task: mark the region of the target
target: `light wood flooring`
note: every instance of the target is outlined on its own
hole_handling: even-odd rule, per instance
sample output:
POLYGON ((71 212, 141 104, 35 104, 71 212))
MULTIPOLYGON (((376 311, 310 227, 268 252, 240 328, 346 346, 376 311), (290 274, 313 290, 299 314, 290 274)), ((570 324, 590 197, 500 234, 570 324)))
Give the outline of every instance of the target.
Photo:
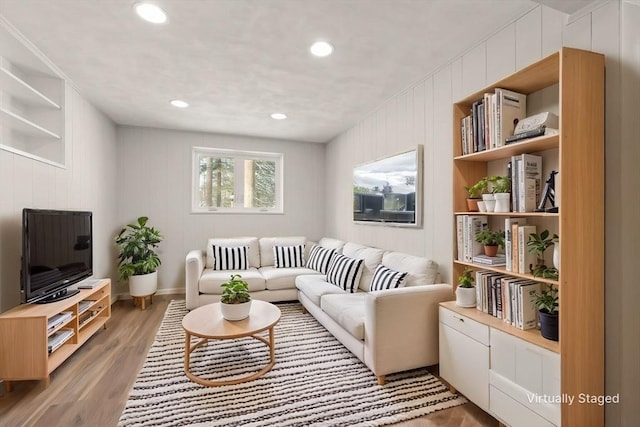
MULTIPOLYGON (((38 381, 15 382, 12 393, 6 393, 0 382, 0 424, 4 427, 19 427, 34 426, 53 427, 62 426, 67 427, 76 426, 107 427, 116 426, 131 387, 152 343, 170 299, 184 299, 183 295, 154 296, 154 303, 144 311, 133 307, 132 301, 117 301, 112 308, 112 317, 105 330, 101 330, 51 375, 51 385, 45 389, 44 382, 38 381)), ((440 411, 425 417, 399 424, 404 427, 433 426, 468 427, 475 426, 497 426, 497 421, 470 403, 450 409, 440 411)))

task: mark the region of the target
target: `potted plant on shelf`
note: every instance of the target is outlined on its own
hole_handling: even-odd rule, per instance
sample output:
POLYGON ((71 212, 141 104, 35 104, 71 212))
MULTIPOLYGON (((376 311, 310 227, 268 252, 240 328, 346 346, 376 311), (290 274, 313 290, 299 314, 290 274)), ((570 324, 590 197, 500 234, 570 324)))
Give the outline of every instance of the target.
POLYGON ((248 290, 248 283, 242 279, 241 275, 237 274, 232 274, 229 281, 221 284, 223 290, 220 302, 221 302, 221 311, 223 316, 226 320, 235 321, 244 319, 249 316, 251 305, 251 297, 248 290))
POLYGON ((119 279, 129 281, 129 289, 131 297, 146 297, 154 294, 157 289, 157 269, 161 265, 161 261, 155 249, 164 238, 158 230, 147 225, 148 217, 144 216, 138 218, 136 223, 127 224, 115 238, 115 243, 119 249, 118 264, 119 279))
POLYGON ((456 305, 463 307, 476 307, 476 291, 474 285, 474 281, 472 269, 466 268, 463 272, 458 278, 458 285, 456 289, 456 305))
POLYGON ((502 230, 495 231, 489 230, 483 230, 475 235, 475 241, 481 243, 484 247, 484 251, 485 255, 492 257, 496 256, 499 247, 504 248, 505 244, 504 240, 505 234, 502 230))
POLYGON ((482 205, 479 206, 480 199, 482 199, 484 194, 490 193, 489 188, 489 183, 486 177, 484 177, 470 187, 464 187, 467 192, 467 206, 469 212, 486 211, 480 208, 480 206, 484 206, 484 200, 482 205))
POLYGON ((495 201, 495 205, 494 212, 510 212, 510 200, 511 182, 509 176, 504 176, 496 175, 489 178, 490 185, 494 196, 495 201))
POLYGON ((538 309, 539 319, 541 327, 541 335, 545 338, 558 342, 558 291, 549 285, 548 289, 543 290, 540 294, 537 294, 534 303, 538 309))
POLYGON ((559 238, 557 234, 550 235, 549 231, 545 229, 540 234, 534 233, 531 234, 526 244, 530 253, 536 254, 536 265, 531 270, 531 274, 535 277, 541 277, 554 280, 558 280, 558 270, 554 267, 547 267, 545 262, 544 255, 545 251, 552 245, 556 244, 559 238))

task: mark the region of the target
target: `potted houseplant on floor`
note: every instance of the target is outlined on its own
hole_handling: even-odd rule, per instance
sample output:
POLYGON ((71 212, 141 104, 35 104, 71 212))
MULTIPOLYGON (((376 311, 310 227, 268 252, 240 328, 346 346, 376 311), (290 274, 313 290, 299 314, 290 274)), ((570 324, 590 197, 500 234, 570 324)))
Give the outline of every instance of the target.
POLYGON ((221 284, 223 290, 220 302, 221 302, 221 311, 223 316, 226 320, 235 321, 244 319, 249 316, 251 305, 251 297, 248 291, 248 283, 242 279, 241 275, 237 274, 232 274, 229 281, 221 284))
POLYGON ((456 289, 456 305, 463 307, 476 307, 476 290, 474 285, 474 281, 472 269, 466 268, 463 272, 458 278, 458 285, 456 289))
POLYGON ((532 268, 531 273, 534 277, 541 277, 554 280, 558 280, 558 270, 554 267, 547 267, 545 262, 544 253, 550 246, 556 244, 559 238, 557 234, 550 235, 549 231, 545 229, 540 234, 534 233, 529 236, 529 239, 526 244, 530 253, 536 254, 536 266, 532 268))
POLYGON ((502 230, 495 231, 489 230, 483 230, 475 235, 475 240, 480 243, 484 245, 484 251, 485 255, 492 257, 496 256, 499 247, 504 248, 505 244, 504 240, 505 234, 502 230))
POLYGON ((118 273, 121 281, 129 280, 129 289, 131 297, 143 297, 153 295, 157 289, 157 270, 161 263, 160 259, 155 250, 163 239, 159 231, 153 227, 147 225, 148 217, 143 216, 138 218, 136 223, 126 225, 114 239, 119 251, 118 273))
POLYGON ((541 327, 541 334, 544 338, 558 342, 558 291, 549 285, 548 289, 543 290, 540 294, 537 294, 534 303, 538 309, 539 319, 541 327))

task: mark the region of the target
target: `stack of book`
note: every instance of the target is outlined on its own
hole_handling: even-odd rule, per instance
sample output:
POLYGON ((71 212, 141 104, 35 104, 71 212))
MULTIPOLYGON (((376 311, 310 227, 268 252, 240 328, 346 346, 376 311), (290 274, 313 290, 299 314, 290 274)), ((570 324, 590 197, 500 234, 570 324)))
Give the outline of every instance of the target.
POLYGON ((511 157, 510 168, 511 177, 512 212, 533 212, 538 206, 540 200, 542 188, 542 157, 538 155, 529 154, 516 155, 511 157))
POLYGON ((475 235, 483 230, 488 229, 488 220, 486 215, 457 215, 456 220, 457 246, 457 257, 458 261, 467 262, 473 262, 473 257, 483 253, 483 247, 480 243, 475 241, 475 235))
POLYGON ((49 333, 54 330, 60 326, 68 322, 73 316, 73 312, 66 311, 54 315, 48 319, 47 324, 47 329, 49 333))
POLYGON ((74 331, 71 329, 61 329, 48 337, 48 353, 50 354, 56 350, 72 337, 74 335, 74 331))
POLYGON ((530 235, 536 233, 536 225, 526 225, 527 218, 505 218, 505 250, 506 262, 505 267, 507 271, 525 274, 529 274, 536 261, 535 254, 529 252, 527 243, 530 235))

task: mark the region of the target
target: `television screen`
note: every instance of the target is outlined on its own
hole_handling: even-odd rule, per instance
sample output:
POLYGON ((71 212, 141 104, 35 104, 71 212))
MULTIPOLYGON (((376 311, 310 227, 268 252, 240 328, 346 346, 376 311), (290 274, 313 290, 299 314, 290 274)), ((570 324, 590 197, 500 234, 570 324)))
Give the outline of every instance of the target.
POLYGON ((55 300, 70 296, 66 294, 66 288, 92 275, 92 213, 83 211, 67 211, 23 209, 23 245, 21 282, 23 302, 35 302, 39 300, 55 300))

